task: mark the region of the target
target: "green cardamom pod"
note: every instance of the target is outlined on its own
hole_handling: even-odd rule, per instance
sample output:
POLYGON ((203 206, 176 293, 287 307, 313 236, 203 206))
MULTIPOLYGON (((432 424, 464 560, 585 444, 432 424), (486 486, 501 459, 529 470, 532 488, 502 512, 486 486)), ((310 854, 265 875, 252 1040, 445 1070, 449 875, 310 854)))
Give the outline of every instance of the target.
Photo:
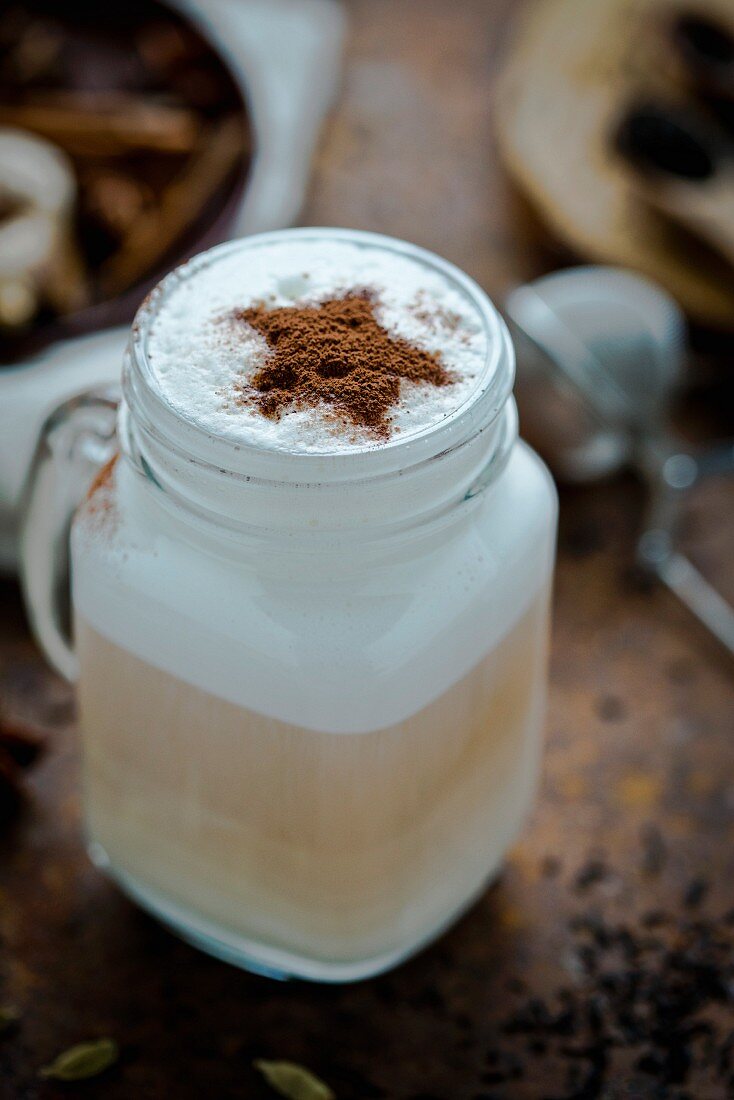
POLYGON ((63 1052, 50 1064, 40 1071, 41 1077, 52 1078, 63 1081, 79 1081, 99 1075, 117 1061, 119 1054, 118 1046, 114 1040, 105 1038, 76 1045, 63 1052))
POLYGON ((298 1064, 286 1061, 273 1061, 257 1060, 253 1064, 273 1089, 288 1100, 336 1100, 336 1095, 332 1089, 308 1070, 298 1064))

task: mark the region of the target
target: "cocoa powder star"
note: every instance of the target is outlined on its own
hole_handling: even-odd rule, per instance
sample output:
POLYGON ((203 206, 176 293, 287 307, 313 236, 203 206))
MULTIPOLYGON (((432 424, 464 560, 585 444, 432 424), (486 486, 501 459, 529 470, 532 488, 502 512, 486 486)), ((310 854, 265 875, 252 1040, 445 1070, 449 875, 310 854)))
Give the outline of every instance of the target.
POLYGON ((234 320, 246 323, 266 339, 269 349, 267 360, 241 390, 236 399, 244 403, 254 399, 262 414, 275 420, 288 410, 327 404, 346 421, 385 439, 390 433, 389 411, 399 401, 401 381, 424 382, 441 388, 455 381, 437 354, 412 345, 408 340, 390 333, 377 319, 375 293, 361 289, 317 303, 271 308, 261 304, 234 313, 234 320))

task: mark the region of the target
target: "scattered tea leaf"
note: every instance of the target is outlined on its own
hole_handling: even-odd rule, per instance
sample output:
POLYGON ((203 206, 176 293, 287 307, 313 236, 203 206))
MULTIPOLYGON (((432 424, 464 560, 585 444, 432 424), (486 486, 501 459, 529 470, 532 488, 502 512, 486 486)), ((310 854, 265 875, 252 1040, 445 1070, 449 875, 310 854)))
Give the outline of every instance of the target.
POLYGON ((116 1042, 110 1039, 101 1039, 75 1045, 61 1054, 50 1064, 40 1071, 41 1076, 64 1081, 73 1081, 82 1080, 99 1075, 117 1061, 119 1052, 116 1042))
POLYGON ((0 1005, 0 1034, 10 1029, 20 1018, 20 1013, 14 1006, 8 1005, 0 1005))
POLYGON ((254 1065, 273 1089, 288 1100, 336 1100, 336 1095, 331 1088, 304 1067, 288 1061, 275 1061, 255 1060, 254 1065))

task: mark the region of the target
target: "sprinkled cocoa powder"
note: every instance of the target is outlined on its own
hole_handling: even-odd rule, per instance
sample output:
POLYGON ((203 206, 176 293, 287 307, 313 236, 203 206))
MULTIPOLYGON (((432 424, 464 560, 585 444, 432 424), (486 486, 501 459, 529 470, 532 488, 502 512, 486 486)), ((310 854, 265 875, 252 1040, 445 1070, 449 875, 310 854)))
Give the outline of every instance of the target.
POLYGON ((89 501, 103 491, 108 489, 112 480, 114 470, 119 458, 119 453, 116 453, 97 473, 91 483, 87 491, 86 499, 89 501))
POLYGON ((106 528, 111 531, 116 527, 118 518, 114 485, 115 470, 119 459, 119 453, 116 453, 98 472, 90 485, 81 509, 87 522, 92 523, 96 529, 106 528))
MULTIPOLYGON (((460 331, 462 324, 462 316, 453 310, 450 310, 433 300, 423 291, 419 291, 409 309, 414 318, 420 321, 430 330, 435 332, 439 328, 456 333, 460 331)), ((462 337, 464 343, 468 337, 464 332, 462 337)))
POLYGON ((384 328, 376 318, 374 292, 359 289, 316 303, 273 308, 260 304, 234 313, 234 320, 248 324, 266 339, 270 352, 261 368, 239 389, 236 400, 242 404, 254 400, 262 415, 277 420, 284 411, 327 404, 345 421, 385 439, 390 433, 390 411, 400 398, 401 380, 444 387, 455 381, 438 354, 421 349, 384 328))

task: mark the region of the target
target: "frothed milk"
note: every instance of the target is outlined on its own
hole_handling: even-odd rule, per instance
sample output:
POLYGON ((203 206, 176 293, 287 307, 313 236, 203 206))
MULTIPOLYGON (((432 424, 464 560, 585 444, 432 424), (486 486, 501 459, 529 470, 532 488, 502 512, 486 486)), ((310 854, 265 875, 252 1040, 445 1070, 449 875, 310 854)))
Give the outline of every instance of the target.
POLYGON ((432 937, 483 886, 517 832, 537 782, 540 751, 535 733, 543 703, 542 681, 546 652, 546 607, 538 599, 493 654, 432 704, 395 726, 358 735, 313 732, 231 705, 138 660, 82 623, 79 636, 89 673, 80 699, 85 728, 94 730, 86 750, 89 824, 112 863, 165 905, 198 913, 201 927, 216 926, 224 943, 229 937, 266 945, 270 961, 296 953, 309 960, 315 977, 321 964, 339 969, 399 958, 404 942, 421 943, 432 937))
POLYGON ((486 385, 493 340, 504 340, 499 320, 488 326, 486 300, 440 266, 368 236, 297 231, 218 251, 168 281, 144 311, 129 373, 145 364, 147 386, 181 421, 224 448, 215 465, 180 448, 164 454, 156 425, 141 416, 135 375, 127 384, 129 410, 122 422, 123 457, 98 483, 74 524, 73 557, 87 816, 95 854, 129 893, 199 946, 246 967, 325 980, 352 980, 383 970, 431 939, 472 900, 496 871, 532 800, 538 775, 545 680, 549 588, 555 511, 549 480, 536 458, 493 418, 414 457, 413 442, 469 417, 486 385), (263 479, 258 463, 266 451, 280 463, 278 480, 263 479), (396 452, 392 467, 375 466, 388 451, 396 452), (308 481, 315 460, 323 482, 308 481))
POLYGON ((264 338, 248 325, 231 323, 232 312, 261 301, 268 309, 322 301, 355 290, 374 291, 376 318, 390 333, 439 356, 455 381, 440 389, 425 383, 401 382, 399 402, 390 411, 391 437, 404 440, 455 412, 471 396, 487 364, 487 335, 475 308, 444 276, 409 257, 373 247, 339 241, 306 242, 292 239, 264 249, 232 254, 198 271, 195 279, 181 281, 165 298, 151 328, 147 355, 161 395, 177 410, 213 433, 246 443, 296 452, 352 451, 375 445, 373 436, 329 415, 329 408, 291 408, 276 421, 262 416, 255 408, 235 401, 241 386, 267 359, 269 348, 264 338))

